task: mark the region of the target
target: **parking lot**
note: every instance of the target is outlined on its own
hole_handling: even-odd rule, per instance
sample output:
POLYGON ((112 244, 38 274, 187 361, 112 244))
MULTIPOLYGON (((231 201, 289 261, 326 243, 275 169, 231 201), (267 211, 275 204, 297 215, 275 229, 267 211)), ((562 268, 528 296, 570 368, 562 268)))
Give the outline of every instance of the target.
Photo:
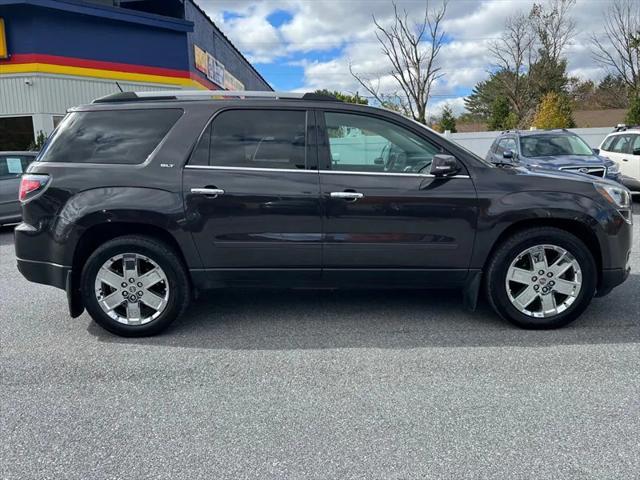
POLYGON ((64 292, 25 281, 16 270, 11 228, 0 230, 0 479, 65 478, 372 478, 391 479, 422 478, 639 478, 640 469, 640 215, 636 214, 632 276, 606 298, 595 299, 587 312, 570 327, 555 331, 522 331, 498 319, 484 303, 475 314, 463 309, 459 292, 417 291, 238 291, 209 293, 163 336, 144 339, 124 339, 110 335, 93 324, 86 313, 76 320, 68 317, 64 292))

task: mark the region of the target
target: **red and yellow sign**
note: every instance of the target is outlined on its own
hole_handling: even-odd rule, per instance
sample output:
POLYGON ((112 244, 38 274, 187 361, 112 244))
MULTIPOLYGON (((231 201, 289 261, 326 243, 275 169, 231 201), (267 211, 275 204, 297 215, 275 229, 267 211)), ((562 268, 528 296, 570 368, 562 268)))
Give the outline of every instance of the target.
POLYGON ((8 52, 6 38, 5 26, 4 19, 0 18, 0 58, 7 58, 8 56, 8 52))
POLYGON ((196 45, 194 45, 194 50, 195 64, 195 68, 206 75, 208 72, 208 57, 207 53, 196 45))

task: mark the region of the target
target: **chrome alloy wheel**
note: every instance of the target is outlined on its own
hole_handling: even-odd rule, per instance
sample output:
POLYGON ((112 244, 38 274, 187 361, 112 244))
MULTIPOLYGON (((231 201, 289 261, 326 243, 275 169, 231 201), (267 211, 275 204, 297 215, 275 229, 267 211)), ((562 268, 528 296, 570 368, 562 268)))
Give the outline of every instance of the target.
POLYGON ((145 325, 160 316, 167 306, 169 297, 169 283, 166 275, 158 264, 146 256, 135 253, 126 253, 112 257, 104 263, 97 273, 95 283, 95 294, 99 305, 106 314, 120 323, 128 325, 145 325))
POLYGON ((582 273, 579 264, 572 254, 559 246, 544 244, 529 248, 519 254, 510 265, 507 272, 505 283, 507 294, 510 301, 517 310, 526 315, 537 318, 545 318, 557 315, 568 309, 578 297, 582 286, 582 273))

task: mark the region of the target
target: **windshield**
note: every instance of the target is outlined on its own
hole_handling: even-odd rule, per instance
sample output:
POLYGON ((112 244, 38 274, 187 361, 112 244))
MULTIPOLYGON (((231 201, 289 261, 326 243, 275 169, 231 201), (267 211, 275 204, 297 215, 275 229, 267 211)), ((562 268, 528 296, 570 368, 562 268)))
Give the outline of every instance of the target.
POLYGON ((521 155, 525 157, 548 157, 562 155, 574 155, 589 156, 594 155, 592 150, 580 137, 572 135, 538 135, 534 136, 526 136, 520 138, 520 143, 521 155))

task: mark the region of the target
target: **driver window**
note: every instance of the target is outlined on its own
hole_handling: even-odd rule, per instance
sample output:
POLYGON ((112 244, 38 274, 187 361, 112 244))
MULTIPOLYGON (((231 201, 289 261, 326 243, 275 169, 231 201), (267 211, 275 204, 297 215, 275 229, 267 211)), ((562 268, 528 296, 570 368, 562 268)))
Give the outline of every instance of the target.
POLYGON ((324 114, 329 144, 332 170, 368 172, 413 173, 428 172, 433 156, 441 151, 438 147, 424 140, 411 132, 391 123, 376 118, 355 114, 334 113, 328 112, 324 114))

